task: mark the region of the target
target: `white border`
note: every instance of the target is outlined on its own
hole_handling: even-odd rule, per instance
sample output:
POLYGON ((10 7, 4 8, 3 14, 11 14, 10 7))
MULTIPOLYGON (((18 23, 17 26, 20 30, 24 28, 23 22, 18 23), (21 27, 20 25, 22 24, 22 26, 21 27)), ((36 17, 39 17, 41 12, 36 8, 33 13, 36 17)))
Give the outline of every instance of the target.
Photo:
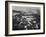
POLYGON ((43 5, 41 4, 42 5, 33 4, 29 4, 17 3, 10 3, 9 1, 8 6, 8 20, 9 18, 8 23, 9 23, 8 27, 9 31, 8 29, 9 34, 20 34, 31 33, 42 33, 43 31, 43 5), (13 31, 12 28, 12 6, 18 6, 29 7, 40 7, 40 13, 41 11, 40 16, 41 14, 40 18, 41 16, 40 20, 41 18, 40 22, 42 23, 40 23, 41 25, 41 29, 39 30, 27 30, 19 31, 21 30, 15 31, 13 31))

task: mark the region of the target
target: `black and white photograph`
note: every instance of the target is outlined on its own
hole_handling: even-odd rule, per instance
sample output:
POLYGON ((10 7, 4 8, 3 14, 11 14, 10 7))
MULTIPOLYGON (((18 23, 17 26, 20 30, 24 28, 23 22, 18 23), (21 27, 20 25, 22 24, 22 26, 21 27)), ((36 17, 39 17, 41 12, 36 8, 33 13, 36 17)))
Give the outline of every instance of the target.
POLYGON ((33 30, 37 29, 35 30, 40 29, 40 8, 38 7, 25 7, 13 6, 12 9, 13 9, 12 12, 12 19, 13 17, 12 21, 13 25, 12 23, 13 27, 13 30, 33 30))
POLYGON ((46 7, 44 5, 46 4, 42 3, 32 2, 19 2, 15 1, 11 2, 12 1, 6 1, 5 4, 6 2, 5 7, 5 14, 6 18, 5 16, 6 19, 5 24, 5 28, 6 34, 5 32, 6 36, 8 35, 12 35, 10 36, 14 35, 12 36, 17 35, 29 35, 40 34, 44 34, 45 32, 45 19, 44 21, 45 17, 44 18, 45 10, 44 8, 46 7))

